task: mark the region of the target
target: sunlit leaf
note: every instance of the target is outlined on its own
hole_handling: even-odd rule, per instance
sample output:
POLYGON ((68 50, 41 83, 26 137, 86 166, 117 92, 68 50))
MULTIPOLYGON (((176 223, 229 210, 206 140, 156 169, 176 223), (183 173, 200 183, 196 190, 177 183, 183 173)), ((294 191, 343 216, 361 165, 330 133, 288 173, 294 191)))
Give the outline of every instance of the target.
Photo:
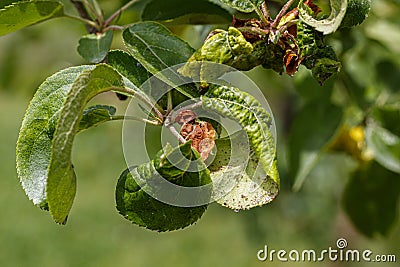
POLYGON ((64 15, 63 5, 61 3, 54 1, 24 1, 22 2, 17 2, 11 5, 7 6, 3 9, 0 9, 0 36, 4 35, 31 25, 64 15))
POLYGON ((106 65, 102 64, 91 70, 85 71, 75 80, 60 111, 59 118, 52 142, 52 148, 48 173, 46 190, 46 194, 50 212, 52 216, 57 223, 65 223, 73 202, 76 191, 76 179, 71 160, 72 147, 74 138, 79 131, 80 121, 86 105, 91 98, 100 93, 125 86, 122 76, 110 67, 106 65))
MULTIPOLYGON (((143 66, 151 73, 155 75, 161 71, 168 68, 187 61, 193 53, 194 49, 184 41, 180 39, 162 25, 154 22, 140 22, 142 23, 137 23, 126 29, 123 33, 124 42, 130 54, 143 66)), ((172 70, 168 72, 168 77, 164 77, 161 72, 158 78, 162 79, 166 83, 172 85, 188 83, 182 79, 182 76, 172 70)), ((177 88, 180 92, 190 98, 199 96, 195 87, 187 84, 177 88)))
POLYGON ((211 85, 208 92, 203 97, 202 95, 203 106, 206 109, 215 111, 220 114, 236 121, 241 125, 248 136, 250 146, 254 152, 255 156, 259 161, 266 174, 279 186, 279 176, 273 166, 275 164, 276 154, 275 142, 269 128, 272 124, 272 120, 271 116, 253 96, 236 88, 228 86, 211 85))
POLYGON ((223 64, 234 68, 238 70, 249 70, 261 64, 265 61, 266 53, 266 46, 264 42, 260 41, 253 44, 247 41, 240 31, 233 27, 229 27, 228 31, 220 30, 216 30, 212 36, 206 40, 200 49, 193 54, 183 68, 179 70, 182 75, 189 77, 199 77, 200 80, 209 80, 221 76, 226 70, 222 65, 218 65, 221 71, 219 74, 216 70, 217 65, 210 69, 199 62, 205 61, 223 64))
POLYGON ((44 82, 40 86, 32 100, 25 114, 20 131, 17 143, 16 155, 18 176, 25 191, 29 198, 36 205, 46 205, 46 196, 45 189, 47 181, 47 171, 50 160, 52 139, 55 131, 55 122, 58 121, 59 113, 75 79, 83 72, 95 68, 92 66, 82 66, 78 67, 72 67, 59 72, 51 76, 44 82))
POLYGON ((223 206, 236 210, 244 210, 264 205, 274 200, 279 191, 279 184, 274 181, 271 177, 278 176, 276 160, 271 167, 271 173, 275 173, 269 178, 262 166, 258 166, 259 158, 250 150, 246 149, 247 134, 241 130, 229 137, 216 140, 217 152, 213 161, 209 167, 214 185, 215 195, 216 201, 223 206))

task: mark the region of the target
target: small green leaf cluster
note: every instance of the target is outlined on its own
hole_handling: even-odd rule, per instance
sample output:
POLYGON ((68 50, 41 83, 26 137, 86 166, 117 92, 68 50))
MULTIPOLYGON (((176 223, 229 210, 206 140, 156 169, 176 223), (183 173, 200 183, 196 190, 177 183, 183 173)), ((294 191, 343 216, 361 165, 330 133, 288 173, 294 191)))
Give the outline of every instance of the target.
POLYGON ((259 20, 255 18, 242 20, 238 19, 234 20, 233 26, 226 30, 215 30, 211 33, 202 46, 189 60, 185 73, 193 73, 191 61, 208 61, 226 64, 239 70, 249 70, 257 66, 261 65, 265 68, 281 73, 285 71, 290 75, 294 75, 297 71, 299 66, 303 65, 312 71, 312 75, 321 85, 330 77, 340 71, 341 65, 332 47, 325 44, 325 35, 335 32, 342 24, 342 20, 346 18, 343 27, 353 26, 362 22, 368 14, 369 8, 369 1, 356 3, 364 8, 359 12, 354 6, 356 1, 336 0, 331 1, 331 12, 328 18, 320 19, 316 18, 321 10, 311 1, 299 1, 298 7, 288 11, 293 1, 289 1, 281 10, 274 20, 270 18, 267 6, 263 1, 233 1, 223 0, 222 2, 235 9, 242 12, 257 12, 259 20), (349 6, 348 14, 345 12, 349 6))

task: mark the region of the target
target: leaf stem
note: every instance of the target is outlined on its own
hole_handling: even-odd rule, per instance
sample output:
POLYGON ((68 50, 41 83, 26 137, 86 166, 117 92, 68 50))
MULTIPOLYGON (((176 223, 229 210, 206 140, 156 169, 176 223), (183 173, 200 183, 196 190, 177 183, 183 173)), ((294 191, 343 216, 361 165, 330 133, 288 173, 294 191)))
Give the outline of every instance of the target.
POLYGON ((95 33, 99 30, 99 26, 97 23, 93 22, 90 16, 81 0, 70 0, 71 2, 74 6, 78 13, 80 17, 70 16, 72 15, 65 15, 66 17, 84 22, 88 33, 95 33))
POLYGON ((94 22, 90 20, 75 16, 67 14, 64 14, 64 17, 75 20, 85 23, 87 30, 90 33, 96 33, 99 29, 99 25, 98 25, 94 22))
POLYGON ((262 12, 264 16, 267 20, 270 18, 270 13, 267 5, 266 0, 262 3, 261 8, 262 12))
POLYGON ((289 0, 282 8, 273 22, 271 26, 272 28, 276 28, 278 25, 281 19, 285 14, 291 5, 293 4, 294 0, 289 0))
POLYGON ((173 108, 172 97, 172 92, 170 91, 168 91, 167 98, 167 114, 171 114, 169 113, 171 112, 173 108))
POLYGON ((131 0, 111 15, 105 22, 105 26, 106 26, 110 25, 112 21, 124 11, 134 4, 135 3, 139 1, 140 0, 131 0))
POLYGON ((111 25, 106 27, 102 30, 105 32, 110 31, 108 30, 117 31, 121 31, 125 29, 125 27, 117 25, 111 25))
POLYGON ((115 116, 110 116, 111 120, 131 120, 138 121, 151 124, 154 125, 161 125, 161 123, 159 122, 146 119, 140 117, 132 116, 128 116, 119 115, 115 116))
POLYGON ((269 25, 269 23, 265 16, 264 15, 263 11, 259 8, 261 7, 255 6, 255 11, 261 20, 261 21, 265 26, 269 25))
POLYGON ((161 109, 158 104, 151 101, 149 97, 143 93, 140 92, 127 87, 116 87, 112 89, 117 92, 126 93, 137 98, 141 101, 147 105, 153 110, 154 110, 158 117, 161 123, 163 121, 165 116, 161 113, 160 109, 161 109))
POLYGON ((91 10, 90 11, 99 23, 99 24, 104 26, 104 20, 102 12, 99 6, 99 5, 96 0, 91 0, 92 4, 90 3, 86 0, 81 0, 87 9, 91 10))
POLYGON ((172 124, 168 125, 165 126, 171 131, 171 132, 182 144, 186 143, 186 141, 180 133, 176 130, 172 124))
POLYGON ((286 23, 278 29, 282 34, 290 27, 296 24, 297 24, 298 20, 299 19, 295 19, 286 23))
POLYGON ((243 33, 254 34, 260 35, 265 37, 266 36, 270 33, 269 29, 262 29, 254 27, 239 27, 238 30, 243 33))

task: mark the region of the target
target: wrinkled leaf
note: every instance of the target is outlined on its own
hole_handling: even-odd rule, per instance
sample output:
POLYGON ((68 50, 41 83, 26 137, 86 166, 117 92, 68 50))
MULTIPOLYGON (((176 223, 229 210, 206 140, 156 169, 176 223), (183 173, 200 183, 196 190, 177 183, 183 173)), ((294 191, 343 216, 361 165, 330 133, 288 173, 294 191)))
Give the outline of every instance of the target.
POLYGON ((270 115, 253 96, 236 88, 227 86, 211 85, 208 92, 202 97, 203 105, 205 109, 211 110, 232 119, 236 121, 242 126, 244 131, 247 133, 250 145, 255 155, 260 162, 263 169, 272 180, 279 185, 279 176, 273 166, 275 164, 276 156, 276 151, 274 139, 270 131, 270 127, 272 123, 272 119, 270 115))
POLYGON ((362 23, 368 16, 371 6, 371 0, 348 0, 347 8, 346 13, 340 26, 343 27, 350 27, 358 25, 362 23))
POLYGON ((206 61, 227 65, 239 70, 249 70, 263 63, 266 55, 266 47, 264 42, 260 41, 254 44, 249 43, 240 31, 233 27, 229 27, 228 31, 220 30, 216 30, 214 35, 207 39, 201 48, 193 54, 183 68, 179 70, 182 75, 189 77, 199 77, 200 81, 205 81, 217 78, 227 71, 223 66, 217 66, 221 69, 216 72, 216 67, 207 68, 208 65, 204 65, 199 62, 206 61))
POLYGON ((347 6, 347 0, 330 0, 331 13, 327 19, 318 20, 313 17, 314 12, 309 7, 304 4, 304 0, 300 0, 298 5, 299 15, 300 19, 307 24, 326 35, 335 32, 339 27, 345 15, 347 6))
POLYGON ((107 53, 110 48, 112 42, 113 36, 113 31, 108 31, 105 33, 89 34, 81 37, 79 41, 79 45, 77 49, 79 54, 86 60, 91 63, 98 63, 102 61, 106 57, 107 53))
POLYGON ((100 124, 111 120, 116 111, 116 108, 112 106, 102 105, 96 105, 88 108, 83 112, 82 117, 79 123, 79 132, 96 126, 100 124))
POLYGON ((265 1, 263 0, 221 0, 219 1, 239 11, 248 13, 254 11, 255 9, 260 7, 260 5, 265 1))
POLYGON ((151 230, 162 231, 171 231, 187 227, 197 221, 206 210, 207 205, 192 207, 183 207, 173 206, 159 201, 146 193, 146 191, 138 185, 137 181, 143 182, 142 186, 153 192, 164 188, 157 189, 158 185, 156 179, 158 175, 170 182, 177 185, 187 187, 195 187, 205 185, 211 182, 208 170, 202 166, 202 170, 198 172, 190 172, 183 168, 176 167, 166 158, 175 154, 190 160, 195 160, 199 158, 199 154, 195 151, 191 149, 191 143, 187 142, 179 147, 173 149, 168 145, 156 155, 155 160, 127 170, 121 175, 117 184, 116 193, 116 206, 121 215, 133 223, 151 230))
POLYGON ((297 37, 298 45, 301 51, 301 56, 303 59, 301 64, 312 70, 312 74, 315 79, 322 85, 328 78, 340 71, 341 64, 339 62, 335 52, 331 46, 325 44, 323 35, 301 21, 297 23, 297 37))
MULTIPOLYGON (((247 136, 245 132, 241 131, 226 138, 218 139, 216 141, 217 152, 213 161, 209 167, 214 186, 214 197, 220 205, 236 210, 243 210, 266 204, 274 200, 278 193, 279 189, 279 184, 269 177, 261 166, 257 166, 259 161, 253 152, 246 149, 247 145, 247 136)), ((278 176, 276 160, 271 168, 272 177, 278 176)))
POLYGON ((400 194, 400 180, 399 174, 390 171, 384 168, 375 162, 372 162, 367 165, 361 166, 354 174, 348 183, 344 192, 343 205, 347 214, 357 229, 367 236, 372 237, 376 234, 387 235, 390 229, 396 222, 398 214, 398 202, 400 194))
POLYGON ((64 15, 63 5, 61 3, 53 1, 30 1, 26 2, 18 2, 11 5, 7 6, 3 9, 0 9, 0 36, 4 35, 23 28, 31 25, 64 15))
POLYGON ((294 179, 293 189, 296 191, 299 190, 307 177, 324 153, 329 143, 335 135, 338 128, 341 122, 343 113, 342 109, 330 103, 328 98, 321 101, 320 99, 315 99, 314 101, 310 102, 297 113, 291 128, 291 135, 289 139, 289 159, 291 175, 294 179))
POLYGON ((59 113, 75 79, 83 72, 95 68, 92 66, 82 66, 78 67, 72 67, 59 72, 51 76, 42 83, 32 99, 24 117, 17 142, 16 159, 18 176, 25 191, 29 198, 36 205, 46 206, 46 196, 45 189, 47 181, 47 171, 50 160, 52 139, 55 130, 55 126, 54 122, 58 121, 59 113))
POLYGON ((76 79, 71 88, 60 112, 58 121, 52 144, 52 148, 48 173, 46 190, 46 194, 50 212, 52 216, 57 223, 65 223, 73 202, 76 191, 76 179, 71 160, 72 146, 75 135, 78 133, 83 112, 88 101, 96 95, 103 92, 116 89, 125 86, 123 79, 117 72, 107 65, 101 64, 91 70, 85 71, 76 79))
MULTIPOLYGON (((151 73, 155 75, 161 71, 168 68, 187 61, 194 51, 186 42, 178 38, 162 25, 154 22, 140 22, 142 23, 137 23, 126 29, 123 33, 123 38, 126 46, 130 54, 143 66, 151 73)), ((176 89, 189 98, 197 97, 198 93, 195 87, 188 85, 186 80, 183 80, 183 77, 173 70, 159 75, 164 82, 173 86, 177 84, 187 84, 176 89), (163 76, 163 74, 169 76, 167 77, 163 76)))
POLYGON ((327 58, 321 58, 323 59, 318 59, 312 69, 312 74, 316 81, 321 85, 329 78, 333 75, 338 73, 339 72, 341 67, 341 63, 338 61, 327 58))
POLYGON ((264 69, 271 69, 276 72, 280 74, 284 72, 284 64, 283 59, 285 54, 285 50, 279 45, 276 45, 272 43, 268 43, 267 46, 265 53, 265 60, 262 65, 264 69))
POLYGON ((228 11, 217 5, 206 0, 198 0, 194 1, 180 0, 167 1, 163 0, 153 0, 148 3, 143 11, 142 16, 142 21, 159 21, 170 22, 178 24, 225 24, 231 22, 232 16, 228 11))

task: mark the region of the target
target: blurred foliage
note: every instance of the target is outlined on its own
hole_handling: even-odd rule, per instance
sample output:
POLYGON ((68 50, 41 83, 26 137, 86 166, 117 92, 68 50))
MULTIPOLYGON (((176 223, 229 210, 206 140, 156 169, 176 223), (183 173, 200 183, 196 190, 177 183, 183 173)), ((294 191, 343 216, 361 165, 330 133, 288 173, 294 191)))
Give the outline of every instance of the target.
MULTIPOLYGON (((327 39, 338 54, 344 68, 324 86, 319 86, 303 68, 293 78, 257 68, 247 73, 263 90, 273 110, 278 127, 278 154, 282 184, 282 191, 276 200, 267 207, 236 213, 211 204, 204 216, 209 218, 188 229, 170 234, 158 234, 135 227, 115 213, 114 194, 115 177, 125 168, 121 147, 120 123, 110 123, 84 133, 75 140, 74 160, 81 163, 74 170, 82 176, 72 213, 85 215, 73 217, 67 228, 55 225, 50 218, 31 205, 20 188, 14 167, 15 142, 24 110, 37 87, 46 77, 62 68, 83 63, 76 50, 80 36, 86 34, 82 24, 58 19, 0 38, 0 137, 0 152, 2 156, 0 163, 0 203, 2 211, 0 222, 0 265, 5 266, 111 266, 117 263, 122 266, 260 266, 255 253, 265 245, 275 249, 314 249, 334 247, 337 238, 345 237, 353 248, 367 248, 377 253, 398 254, 400 227, 394 220, 398 217, 398 185, 399 174, 383 169, 381 163, 371 160, 376 156, 366 148, 365 140, 358 140, 360 135, 342 134, 347 129, 371 127, 380 115, 388 119, 378 119, 390 133, 399 135, 397 121, 376 111, 398 103, 400 99, 400 2, 395 0, 373 1, 371 13, 363 24, 353 29, 343 29, 327 39), (295 180, 293 165, 301 163, 293 159, 291 144, 310 139, 313 148, 312 139, 304 129, 296 126, 298 120, 315 103, 326 103, 344 114, 333 136, 319 147, 323 148, 296 192, 291 191, 295 180), (350 211, 353 224, 343 211, 350 211), (377 234, 387 234, 386 239, 378 238, 377 234), (376 208, 375 203, 389 201, 376 208), (373 198, 368 198, 369 194, 378 194, 373 198), (361 233, 375 238, 367 239, 361 233)), ((187 26, 171 28, 197 48, 202 42, 200 35, 209 30, 209 26, 187 26)), ((106 94, 97 98, 94 102, 112 104, 122 113, 127 103, 118 101, 114 95, 106 94)), ((141 5, 137 4, 120 17, 120 21, 134 21, 139 18, 141 5)), ((107 13, 119 5, 119 1, 99 1, 107 13)), ((319 132, 325 130, 324 125, 311 125, 312 113, 306 123, 319 132)), ((377 266, 373 263, 346 263, 345 266, 377 266)), ((121 41, 115 37, 111 48, 121 48, 121 41)), ((268 266, 285 266, 284 262, 271 262, 268 266)), ((343 266, 343 263, 327 263, 319 266, 343 266)), ((295 146, 298 151, 306 147, 295 146)), ((63 1, 69 9, 68 1, 63 1)), ((305 264, 292 264, 299 267, 305 264)))

